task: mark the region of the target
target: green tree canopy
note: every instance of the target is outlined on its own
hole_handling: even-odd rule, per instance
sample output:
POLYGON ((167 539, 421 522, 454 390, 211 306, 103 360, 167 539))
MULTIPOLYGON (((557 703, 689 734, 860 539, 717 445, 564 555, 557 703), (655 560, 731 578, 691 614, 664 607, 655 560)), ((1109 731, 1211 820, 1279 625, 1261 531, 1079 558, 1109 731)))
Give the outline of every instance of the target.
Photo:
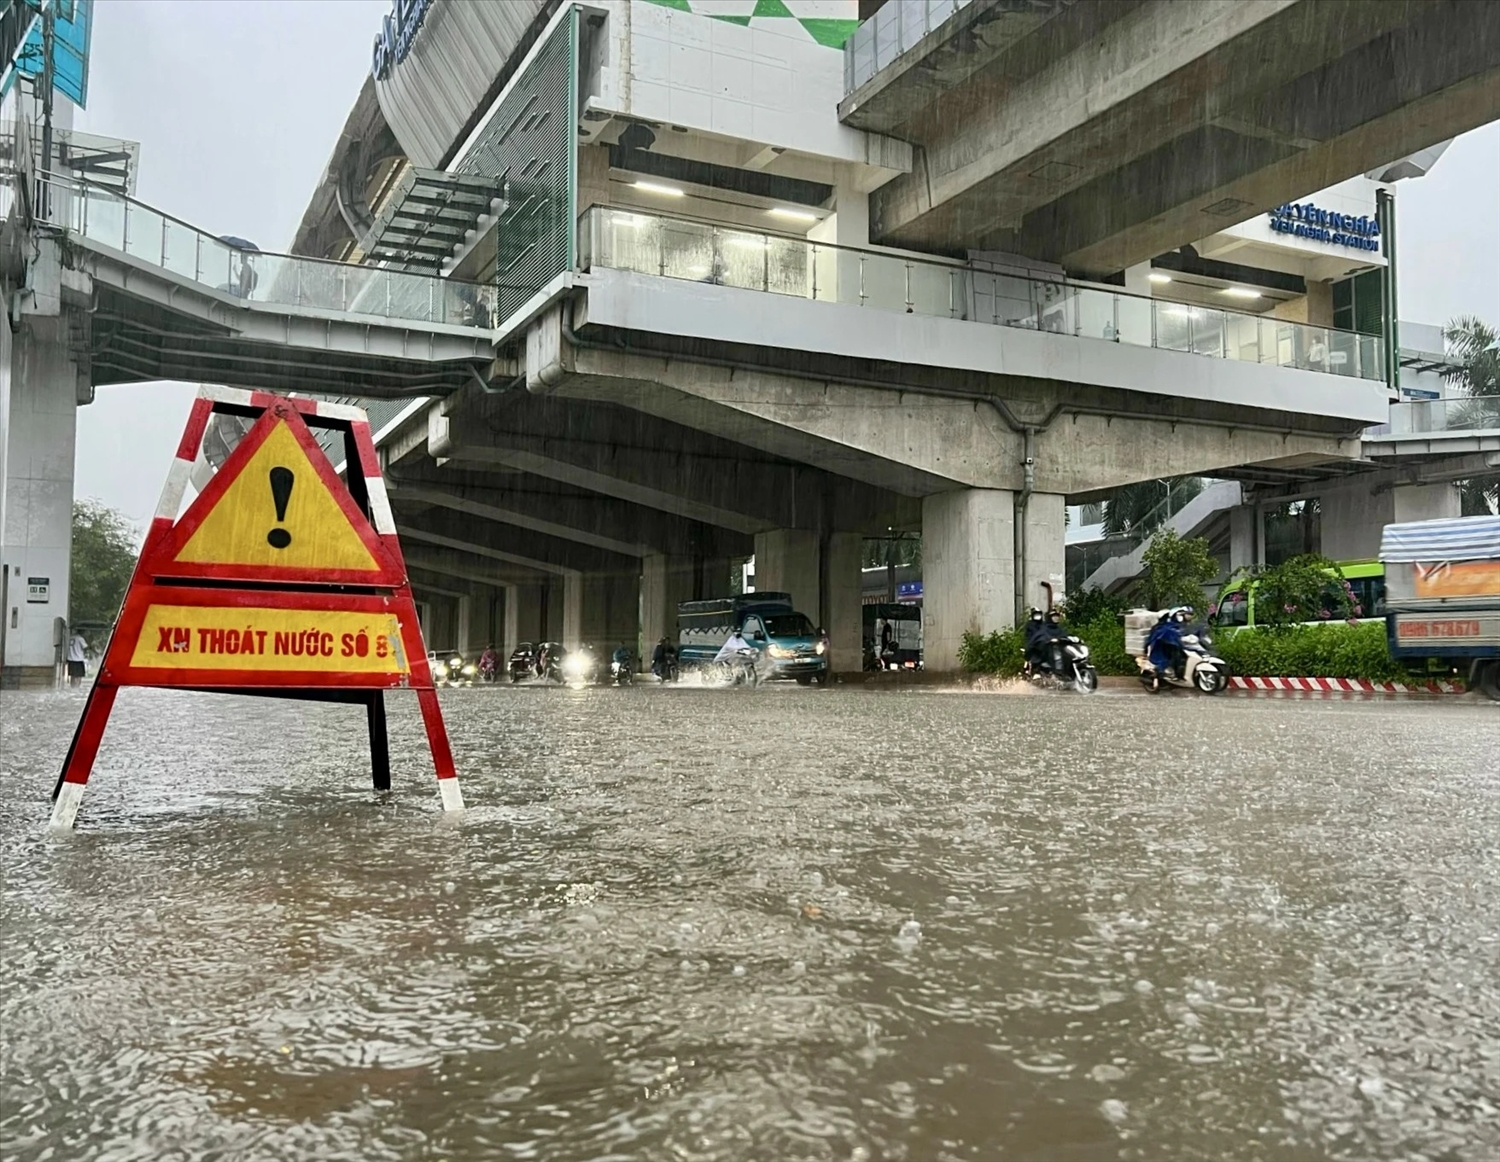
POLYGON ((1148 481, 1122 487, 1111 494, 1102 504, 1102 530, 1105 537, 1143 536, 1159 526, 1201 492, 1204 486, 1202 478, 1189 476, 1148 481))
POLYGON ((1159 528, 1141 555, 1145 571, 1139 584, 1142 599, 1150 608, 1159 609, 1175 605, 1201 605, 1203 601, 1203 587, 1220 573, 1220 566, 1210 552, 1207 538, 1182 538, 1171 528, 1159 528))
POLYGON ((95 500, 83 500, 74 502, 72 521, 72 547, 69 598, 69 620, 74 625, 113 625, 130 580, 138 554, 135 529, 119 512, 95 500))
MULTIPOLYGON (((1447 418, 1449 428, 1500 429, 1500 336, 1495 329, 1473 316, 1463 316, 1450 321, 1444 332, 1448 352, 1458 366, 1444 375, 1466 400, 1460 404, 1452 406, 1447 418)), ((1480 515, 1500 512, 1500 472, 1457 481, 1463 515, 1480 515)))

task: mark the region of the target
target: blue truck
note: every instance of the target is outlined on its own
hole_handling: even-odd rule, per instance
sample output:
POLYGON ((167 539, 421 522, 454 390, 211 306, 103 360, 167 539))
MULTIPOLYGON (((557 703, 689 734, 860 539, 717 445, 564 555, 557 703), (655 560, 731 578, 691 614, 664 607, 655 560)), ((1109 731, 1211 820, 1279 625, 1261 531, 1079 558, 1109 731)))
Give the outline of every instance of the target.
POLYGON ((1470 688, 1479 690, 1492 700, 1500 701, 1500 516, 1475 516, 1387 525, 1383 531, 1380 558, 1385 567, 1387 639, 1391 656, 1398 661, 1419 664, 1433 657, 1465 674, 1470 688))
POLYGON ((678 606, 678 662, 684 671, 707 666, 736 629, 760 655, 756 668, 763 679, 792 679, 803 685, 828 682, 828 641, 803 613, 795 611, 789 594, 781 592, 758 592, 734 597, 684 602, 678 606))

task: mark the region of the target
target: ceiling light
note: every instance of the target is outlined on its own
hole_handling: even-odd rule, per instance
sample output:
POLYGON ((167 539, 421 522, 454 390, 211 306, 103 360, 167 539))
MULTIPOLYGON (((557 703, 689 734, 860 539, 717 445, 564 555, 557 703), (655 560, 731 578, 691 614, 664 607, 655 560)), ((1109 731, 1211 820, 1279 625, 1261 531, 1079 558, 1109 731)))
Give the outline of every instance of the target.
POLYGON ((644 192, 671 197, 685 197, 685 191, 680 188, 647 181, 634 181, 633 187, 644 192))
POLYGON ((797 221, 809 223, 817 222, 820 217, 816 214, 808 211, 782 207, 769 209, 768 214, 772 216, 797 221))
POLYGON ((1259 299, 1261 296, 1260 292, 1252 289, 1239 287, 1230 287, 1222 290, 1221 293, 1229 297, 1247 300, 1259 299))
POLYGON ((1148 276, 1149 283, 1158 284, 1166 284, 1172 281, 1171 276, 1163 273, 1156 272, 1151 272, 1148 276))

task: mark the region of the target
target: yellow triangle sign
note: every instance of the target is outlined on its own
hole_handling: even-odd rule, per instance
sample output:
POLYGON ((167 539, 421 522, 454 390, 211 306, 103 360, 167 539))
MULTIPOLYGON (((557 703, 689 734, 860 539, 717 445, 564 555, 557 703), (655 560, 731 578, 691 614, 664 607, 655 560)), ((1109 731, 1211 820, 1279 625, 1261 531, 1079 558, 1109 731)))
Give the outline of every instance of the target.
POLYGON ((174 566, 186 567, 193 575, 251 579, 378 583, 392 569, 379 540, 303 424, 267 413, 250 432, 178 523, 157 572, 170 573, 174 566))

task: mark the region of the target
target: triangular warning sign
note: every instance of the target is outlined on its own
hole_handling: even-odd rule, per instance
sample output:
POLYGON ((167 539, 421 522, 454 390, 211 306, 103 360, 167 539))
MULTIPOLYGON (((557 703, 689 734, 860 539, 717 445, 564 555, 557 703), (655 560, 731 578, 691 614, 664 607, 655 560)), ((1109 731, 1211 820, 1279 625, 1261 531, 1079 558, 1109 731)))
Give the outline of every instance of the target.
POLYGON ((152 576, 228 580, 393 586, 404 583, 403 571, 388 552, 294 409, 267 410, 238 444, 210 482, 152 554, 147 566, 152 576))

